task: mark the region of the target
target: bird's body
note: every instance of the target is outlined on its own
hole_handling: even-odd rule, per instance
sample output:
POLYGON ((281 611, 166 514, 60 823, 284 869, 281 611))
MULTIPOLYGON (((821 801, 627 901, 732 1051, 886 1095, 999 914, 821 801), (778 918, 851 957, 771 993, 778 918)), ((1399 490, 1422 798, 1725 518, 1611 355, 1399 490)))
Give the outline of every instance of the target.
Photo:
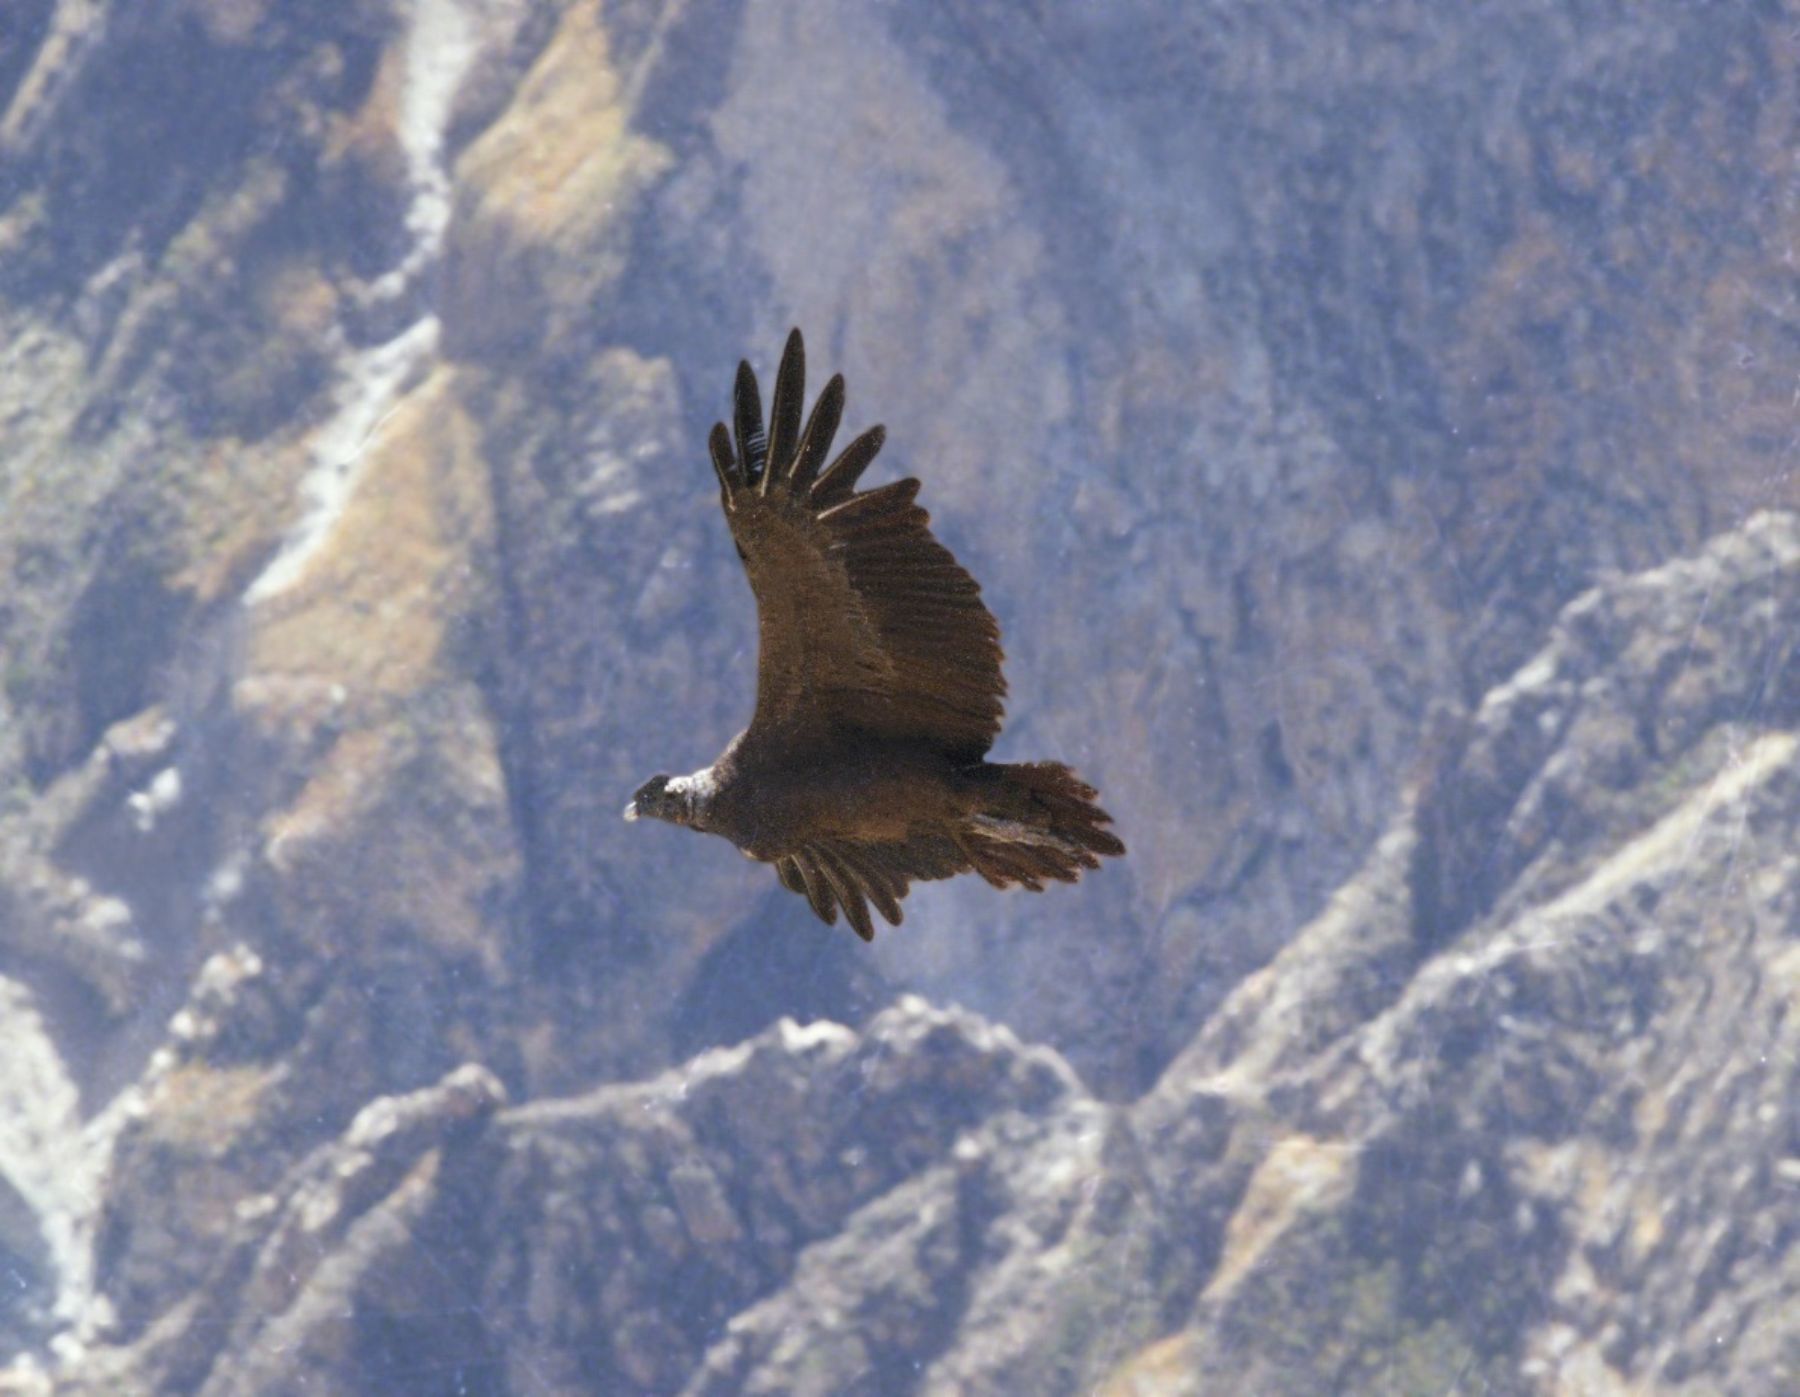
POLYGON ((626 818, 649 815, 722 835, 752 858, 766 862, 830 924, 840 908, 865 940, 873 934, 868 903, 896 925, 908 883, 974 870, 995 885, 1041 889, 1045 879, 1073 881, 1102 856, 1124 853, 1092 791, 1060 763, 1001 765, 984 760, 1000 725, 1003 686, 998 626, 979 598, 979 587, 930 533, 915 479, 858 492, 855 485, 883 442, 881 427, 862 434, 826 468, 823 462, 843 407, 843 379, 834 376, 801 429, 804 355, 798 331, 791 334, 777 381, 767 438, 754 374, 741 364, 735 400, 736 450, 722 423, 714 429, 710 444, 725 513, 759 607, 759 676, 755 717, 712 766, 685 778, 654 777, 634 796, 626 818))
POLYGON ((823 745, 740 740, 733 742, 711 769, 717 790, 697 828, 726 837, 752 857, 769 863, 795 854, 811 843, 852 833, 860 843, 905 841, 920 826, 953 818, 968 801, 968 778, 925 745, 890 739, 840 739, 823 745))

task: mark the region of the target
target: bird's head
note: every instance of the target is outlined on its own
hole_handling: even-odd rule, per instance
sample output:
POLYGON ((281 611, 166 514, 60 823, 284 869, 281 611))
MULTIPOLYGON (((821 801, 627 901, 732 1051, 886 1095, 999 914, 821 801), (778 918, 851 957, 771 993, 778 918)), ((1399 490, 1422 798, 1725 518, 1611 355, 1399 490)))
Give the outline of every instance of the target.
POLYGON ((639 787, 622 814, 627 821, 634 821, 642 817, 655 818, 686 826, 695 825, 700 791, 695 777, 674 777, 658 774, 639 787))

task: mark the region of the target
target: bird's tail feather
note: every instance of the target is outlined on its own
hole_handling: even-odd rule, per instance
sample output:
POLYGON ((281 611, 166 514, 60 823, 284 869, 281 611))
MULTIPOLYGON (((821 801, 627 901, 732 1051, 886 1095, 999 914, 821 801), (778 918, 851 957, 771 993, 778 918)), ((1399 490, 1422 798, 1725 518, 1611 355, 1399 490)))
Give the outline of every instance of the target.
POLYGON ((982 808, 966 819, 958 835, 958 845, 977 873, 997 888, 1016 884, 1040 892, 1046 880, 1075 882, 1083 870, 1099 867, 1099 857, 1124 855, 1125 844, 1109 830, 1110 816, 1096 804, 1097 793, 1065 766, 1052 761, 986 767, 998 780, 982 808))

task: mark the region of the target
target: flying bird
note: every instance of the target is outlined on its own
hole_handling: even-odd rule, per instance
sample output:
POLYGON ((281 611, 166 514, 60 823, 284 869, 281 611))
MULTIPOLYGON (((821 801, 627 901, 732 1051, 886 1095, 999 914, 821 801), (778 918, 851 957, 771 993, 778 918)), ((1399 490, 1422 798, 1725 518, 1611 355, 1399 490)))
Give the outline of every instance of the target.
POLYGON ((895 926, 910 883, 973 871, 995 886, 1042 890, 1046 880, 1073 882, 1103 856, 1125 853, 1092 789, 1060 762, 997 764, 984 759, 1001 726, 1004 685, 998 624, 980 599, 980 587, 930 531, 915 478, 860 491, 857 485, 885 441, 884 428, 871 427, 825 465, 845 405, 844 379, 834 375, 802 424, 805 369, 802 335, 791 332, 778 370, 766 434, 757 379, 747 361, 736 372, 733 431, 715 424, 708 444, 724 512, 760 614, 758 680, 753 719, 711 766, 687 776, 655 775, 634 794, 624 818, 654 817, 730 839, 749 858, 773 864, 780 881, 829 925, 841 912, 863 940, 873 939, 872 907, 895 926))

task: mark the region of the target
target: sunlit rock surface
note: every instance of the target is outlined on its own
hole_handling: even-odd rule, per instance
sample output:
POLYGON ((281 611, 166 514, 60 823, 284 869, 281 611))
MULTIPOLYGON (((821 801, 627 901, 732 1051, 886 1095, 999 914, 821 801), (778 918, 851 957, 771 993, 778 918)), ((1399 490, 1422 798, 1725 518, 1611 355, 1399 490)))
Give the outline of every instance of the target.
POLYGON ((1796 29, 1778 11, 1688 4, 913 6, 389 0, 306 7, 253 0, 19 0, 0 19, 0 1391, 866 1391, 1780 1391, 1800 1386, 1795 908, 1796 574, 1796 29), (790 323, 806 327, 816 375, 848 374, 850 428, 876 421, 1004 623, 1013 696, 1001 757, 1065 756, 1103 789, 1132 857, 1043 898, 932 884, 871 953, 717 843, 616 819, 638 780, 707 762, 749 713, 755 629, 702 454, 739 354, 767 367, 790 323))
POLYGON ((1793 1191, 1800 1174, 1800 1022, 1794 1015, 1800 902, 1800 519, 1766 514, 1687 560, 1602 585, 1566 608, 1544 648, 1439 746, 1422 787, 1365 867, 1270 965, 1244 983, 1138 1108, 1149 1153, 1173 1194, 1208 1188, 1217 1174, 1185 1163, 1191 1116, 1210 1122, 1221 1098, 1259 1111, 1256 1170, 1225 1227, 1218 1262, 1202 1276, 1185 1331, 1137 1360, 1168 1391, 1205 1392, 1230 1379, 1260 1391, 1304 1393, 1323 1381, 1357 1390, 1428 1391, 1478 1375, 1493 1391, 1784 1391, 1800 1374, 1792 1315, 1800 1284, 1793 1191))

